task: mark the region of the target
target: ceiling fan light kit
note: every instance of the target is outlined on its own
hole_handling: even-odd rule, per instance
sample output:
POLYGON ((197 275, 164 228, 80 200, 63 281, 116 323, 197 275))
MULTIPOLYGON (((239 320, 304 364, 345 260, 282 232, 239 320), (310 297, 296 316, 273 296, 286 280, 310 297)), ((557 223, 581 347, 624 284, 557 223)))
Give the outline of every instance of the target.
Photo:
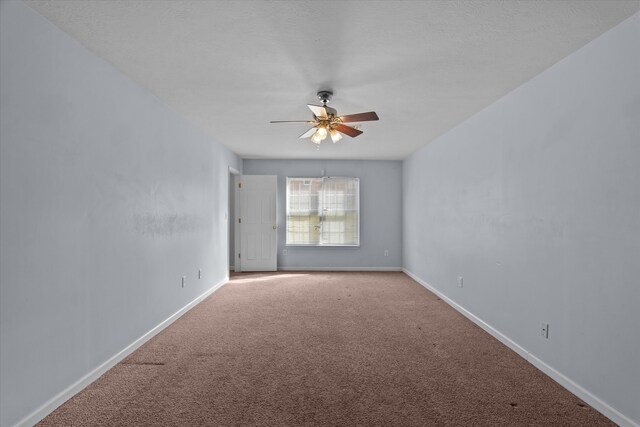
POLYGON ((318 98, 320 99, 323 105, 319 106, 309 104, 308 107, 312 112, 314 117, 313 120, 297 121, 271 121, 271 123, 308 123, 314 126, 298 138, 310 138, 312 142, 318 146, 329 136, 334 144, 342 139, 342 134, 354 137, 364 133, 355 127, 343 124, 348 123, 379 120, 377 114, 373 111, 342 116, 338 116, 337 111, 327 105, 333 94, 331 91, 323 90, 317 93, 318 98))

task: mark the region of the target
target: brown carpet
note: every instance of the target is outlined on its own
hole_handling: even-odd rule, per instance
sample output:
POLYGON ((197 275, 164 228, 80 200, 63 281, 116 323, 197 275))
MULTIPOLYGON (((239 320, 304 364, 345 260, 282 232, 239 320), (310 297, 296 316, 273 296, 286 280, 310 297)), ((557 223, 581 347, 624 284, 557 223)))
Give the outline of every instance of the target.
POLYGON ((241 426, 248 425, 275 426, 478 426, 569 426, 613 425, 611 422, 402 273, 294 273, 234 275, 231 281, 42 421, 42 426, 241 426))

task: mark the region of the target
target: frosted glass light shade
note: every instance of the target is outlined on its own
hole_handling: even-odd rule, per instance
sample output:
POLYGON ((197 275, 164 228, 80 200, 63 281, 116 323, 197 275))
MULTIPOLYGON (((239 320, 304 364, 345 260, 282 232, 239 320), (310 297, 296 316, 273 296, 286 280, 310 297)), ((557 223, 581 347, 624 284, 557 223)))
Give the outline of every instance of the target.
POLYGON ((336 130, 332 129, 330 132, 330 135, 333 143, 335 143, 342 139, 342 135, 336 130))
POLYGON ((324 140, 327 136, 327 129, 323 126, 319 126, 317 132, 316 132, 319 136, 321 140, 324 140))

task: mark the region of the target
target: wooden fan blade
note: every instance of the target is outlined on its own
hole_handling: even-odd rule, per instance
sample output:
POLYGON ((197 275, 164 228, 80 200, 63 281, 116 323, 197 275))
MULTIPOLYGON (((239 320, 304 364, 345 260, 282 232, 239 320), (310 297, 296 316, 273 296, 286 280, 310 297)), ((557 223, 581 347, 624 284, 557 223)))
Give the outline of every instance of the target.
POLYGON ((348 115, 342 116, 340 118, 343 123, 357 122, 368 121, 373 121, 380 120, 375 112, 371 111, 372 112, 367 112, 348 115))
POLYGON ((347 135, 351 137, 355 137, 363 133, 363 132, 359 130, 352 127, 341 124, 337 124, 336 126, 335 124, 335 130, 336 130, 347 135))
POLYGON ((315 127, 313 127, 298 137, 301 139, 310 137, 316 132, 317 128, 315 127))
POLYGON ((305 120, 302 120, 298 121, 270 121, 270 123, 316 123, 313 121, 305 120))
POLYGON ((325 107, 313 105, 308 105, 309 109, 313 112, 314 116, 322 118, 327 118, 328 116, 325 107))

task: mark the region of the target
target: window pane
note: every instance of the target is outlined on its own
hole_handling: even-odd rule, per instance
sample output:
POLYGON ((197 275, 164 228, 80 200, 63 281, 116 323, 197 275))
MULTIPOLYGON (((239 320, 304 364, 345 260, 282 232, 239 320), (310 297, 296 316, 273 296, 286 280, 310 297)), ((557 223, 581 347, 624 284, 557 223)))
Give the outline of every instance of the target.
POLYGON ((286 240, 286 244, 318 244, 320 239, 320 214, 318 210, 318 205, 319 191, 322 184, 321 179, 317 178, 287 178, 287 208, 286 229, 287 227, 286 240))
POLYGON ((323 206, 322 243, 328 245, 359 245, 359 208, 358 204, 359 196, 359 182, 357 178, 325 178, 323 189, 323 206))

